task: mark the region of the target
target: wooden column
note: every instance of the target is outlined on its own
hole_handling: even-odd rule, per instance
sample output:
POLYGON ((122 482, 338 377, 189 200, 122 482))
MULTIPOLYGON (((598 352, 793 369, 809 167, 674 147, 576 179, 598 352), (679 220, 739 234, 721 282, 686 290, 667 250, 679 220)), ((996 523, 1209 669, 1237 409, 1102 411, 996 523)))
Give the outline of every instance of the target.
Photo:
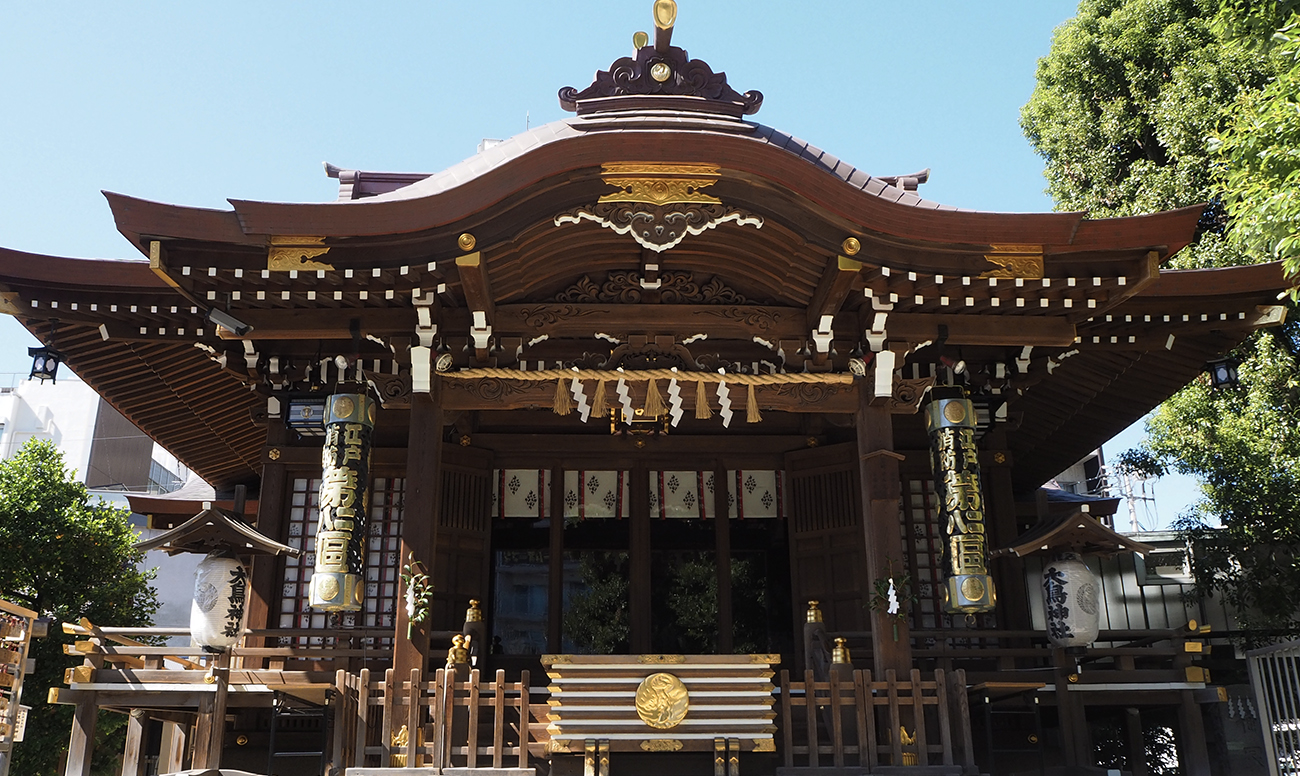
MULTIPOLYGON (((873 406, 871 392, 863 389, 859 394, 859 408, 856 423, 863 508, 863 517, 868 584, 888 576, 890 559, 897 565, 902 559, 902 537, 899 519, 901 490, 899 461, 904 458, 893 450, 892 417, 886 406, 873 406)), ((898 622, 898 640, 893 638, 895 619, 882 610, 873 609, 871 613, 873 657, 873 667, 877 676, 884 676, 887 670, 894 670, 905 676, 912 669, 912 655, 907 622, 898 622)), ((870 601, 873 592, 870 586, 864 593, 864 599, 870 601)))
POLYGON ((717 578, 718 654, 731 654, 734 649, 734 627, 731 582, 731 559, 730 526, 726 467, 720 462, 715 465, 714 477, 715 549, 717 578))
MULTIPOLYGON (((399 564, 404 565, 411 556, 423 563, 433 578, 434 548, 441 504, 443 413, 441 409, 439 385, 436 380, 430 394, 413 393, 410 414, 399 564)), ((430 626, 428 621, 416 624, 408 638, 408 618, 403 604, 406 592, 405 585, 399 585, 396 611, 393 665, 394 675, 403 679, 409 676, 412 669, 425 670, 430 638, 430 626)))
POLYGON ((1148 776, 1148 771, 1145 759, 1145 741, 1139 707, 1127 707, 1125 713, 1128 765, 1128 771, 1134 776, 1148 776))
POLYGON ((648 495, 649 481, 648 469, 638 463, 631 471, 629 545, 630 646, 631 652, 644 654, 651 652, 651 566, 650 519, 648 495))
POLYGON ((171 719, 163 720, 163 728, 159 752, 158 771, 163 774, 183 770, 186 747, 186 740, 188 725, 171 719))
POLYGON ((91 772, 91 761, 96 728, 98 710, 95 692, 84 694, 83 699, 76 704, 67 755, 65 776, 88 776, 91 772))
POLYGON ((1075 672, 1075 662, 1060 648, 1052 648, 1055 673, 1055 690, 1061 745, 1066 766, 1089 766, 1093 764, 1093 754, 1089 745, 1085 708, 1079 693, 1070 693, 1070 687, 1073 683, 1068 679, 1075 672))
POLYGON ((1195 701, 1193 690, 1182 690, 1178 712, 1179 727, 1177 737, 1180 763, 1183 776, 1210 776, 1211 772, 1209 755, 1206 739, 1206 733, 1200 705, 1195 701))
POLYGON ((549 541, 548 612, 547 647, 549 652, 558 654, 562 652, 564 542, 564 502, 565 488, 563 467, 556 466, 551 469, 552 483, 551 487, 549 541))
MULTIPOLYGON (((284 514, 287 498, 288 474, 283 455, 272 460, 269 456, 264 460, 258 498, 258 511, 255 520, 257 530, 274 541, 286 542, 284 514)), ((270 614, 278 600, 281 564, 285 561, 280 557, 258 555, 252 559, 251 586, 246 625, 250 629, 264 629, 270 627, 270 614)), ((289 440, 290 432, 281 418, 268 421, 266 444, 269 450, 278 450, 282 453, 289 440)), ((262 668, 265 661, 259 658, 241 658, 241 668, 262 668)), ((266 637, 251 637, 246 640, 247 647, 266 647, 266 637)))
POLYGON ((148 719, 145 715, 144 709, 132 709, 128 716, 126 739, 122 760, 121 776, 144 776, 144 761, 141 750, 143 743, 145 728, 148 719))
MULTIPOLYGON (((1011 474, 1013 461, 1010 452, 1005 449, 1005 432, 993 430, 988 441, 989 464, 983 468, 982 475, 986 505, 986 517, 990 548, 998 548, 1010 546, 1018 536, 1015 500, 1011 474)), ((990 564, 997 591, 997 612, 999 623, 1005 628, 1017 630, 1032 630, 1032 619, 1029 611, 1023 559, 1008 554, 990 564)))

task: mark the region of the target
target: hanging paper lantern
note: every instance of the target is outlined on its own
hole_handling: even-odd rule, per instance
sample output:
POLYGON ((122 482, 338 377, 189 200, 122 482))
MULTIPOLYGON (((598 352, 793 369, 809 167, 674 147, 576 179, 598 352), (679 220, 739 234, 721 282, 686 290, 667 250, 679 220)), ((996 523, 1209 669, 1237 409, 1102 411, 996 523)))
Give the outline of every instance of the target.
POLYGON ((1062 648, 1087 646, 1097 639, 1099 631, 1099 585, 1096 577, 1076 552, 1062 552, 1046 564, 1043 575, 1044 604, 1047 630, 1051 644, 1062 648))
POLYGON ((247 591, 247 574, 242 564, 229 551, 219 550, 208 554, 196 567, 194 595, 191 609, 190 628, 192 639, 205 650, 211 652, 225 652, 235 645, 242 634, 247 591))

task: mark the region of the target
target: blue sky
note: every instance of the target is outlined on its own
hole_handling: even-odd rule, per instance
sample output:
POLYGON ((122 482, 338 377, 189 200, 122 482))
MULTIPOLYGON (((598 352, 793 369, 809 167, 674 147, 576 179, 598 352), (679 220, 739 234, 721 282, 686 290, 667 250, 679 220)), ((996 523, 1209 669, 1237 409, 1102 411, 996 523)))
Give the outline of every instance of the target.
MULTIPOLYGON (((650 29, 650 0, 342 3, 326 2, 229 2, 7 3, 0 12, 5 41, 0 54, 0 245, 24 251, 77 257, 134 258, 139 254, 116 232, 101 189, 190 206, 226 208, 226 198, 296 201, 333 200, 337 184, 323 175, 322 160, 348 168, 435 172, 471 155, 482 138, 503 138, 564 116, 555 97, 560 86, 587 86, 594 72, 631 51, 632 32, 650 29)), ((762 90, 766 101, 755 119, 798 136, 871 173, 887 175, 933 169, 922 196, 966 208, 1003 211, 1050 211, 1041 164, 1019 131, 1018 112, 1033 90, 1036 60, 1047 53, 1053 29, 1074 14, 1074 1, 962 2, 735 2, 681 0, 673 42, 726 73, 733 88, 762 90)), ((31 336, 0 315, 0 372, 27 371, 31 336)), ((1191 492, 1162 482, 1162 521, 1168 521, 1191 492)), ((1140 439, 1140 430, 1112 448, 1116 453, 1140 439)))

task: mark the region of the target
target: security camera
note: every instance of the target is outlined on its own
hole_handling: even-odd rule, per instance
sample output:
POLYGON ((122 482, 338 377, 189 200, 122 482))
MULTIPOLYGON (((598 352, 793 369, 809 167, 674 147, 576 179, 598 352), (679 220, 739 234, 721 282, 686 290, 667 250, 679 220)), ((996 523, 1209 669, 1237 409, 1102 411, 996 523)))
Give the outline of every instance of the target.
POLYGON ((208 321, 229 331, 236 335, 241 337, 246 335, 253 330, 252 326, 244 323, 235 318, 231 315, 218 309, 213 308, 209 310, 206 317, 208 321))

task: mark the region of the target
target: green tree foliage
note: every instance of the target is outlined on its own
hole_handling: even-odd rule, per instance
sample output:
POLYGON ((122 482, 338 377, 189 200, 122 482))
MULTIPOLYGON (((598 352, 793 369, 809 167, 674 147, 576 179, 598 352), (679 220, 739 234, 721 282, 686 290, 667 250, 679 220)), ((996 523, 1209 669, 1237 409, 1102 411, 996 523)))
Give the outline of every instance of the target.
MULTIPOLYGON (((1021 117, 1026 136, 1046 161, 1046 176, 1058 210, 1088 210, 1092 217, 1126 216, 1209 202, 1197 240, 1170 263, 1178 267, 1226 266, 1267 259, 1297 248, 1293 232, 1300 221, 1298 154, 1300 143, 1294 27, 1274 41, 1268 31, 1295 11, 1293 5, 1254 0, 1082 0, 1077 17, 1057 28, 1049 55, 1038 63, 1038 84, 1021 117)), ((1300 574, 1295 559, 1299 513, 1293 505, 1300 452, 1300 391, 1296 387, 1296 331, 1291 326, 1253 337, 1237 350, 1244 387, 1237 392, 1213 393, 1205 382, 1195 383, 1161 406, 1149 423, 1147 446, 1123 456, 1128 467, 1156 474, 1172 469, 1201 479, 1205 497, 1180 520, 1179 527, 1195 545, 1196 595, 1218 593, 1235 606, 1244 624, 1261 630, 1289 626, 1300 602, 1300 574)))
MULTIPOLYGON (((1278 75, 1262 89, 1241 94, 1232 107, 1230 120, 1212 142, 1222 164, 1220 175, 1226 195, 1225 200, 1232 223, 1232 239, 1239 247, 1262 259, 1283 260, 1290 274, 1300 273, 1300 12, 1292 12, 1266 45, 1278 75)), ((1246 35, 1257 29, 1259 22, 1246 26, 1246 35)))
POLYGON ((1241 625, 1259 635, 1296 635, 1300 630, 1294 614, 1300 607, 1300 544, 1300 503, 1294 494, 1300 493, 1300 378, 1297 369, 1297 324, 1289 324, 1281 329, 1262 333, 1252 345, 1241 350, 1240 389, 1214 390, 1206 379, 1198 380, 1165 403, 1149 421, 1147 446, 1123 455, 1121 466, 1156 477, 1170 470, 1195 476, 1201 481, 1203 498, 1176 525, 1193 544, 1194 596, 1219 595, 1236 610, 1241 625))
POLYGON ((581 587, 566 595, 565 608, 562 625, 566 646, 588 654, 612 654, 627 651, 629 642, 629 584, 628 557, 626 552, 584 552, 580 562, 581 587))
MULTIPOLYGON (((159 605, 150 583, 154 572, 138 570, 144 555, 133 547, 137 539, 127 520, 128 513, 91 500, 84 485, 71 480, 60 453, 49 441, 28 441, 13 458, 0 462, 0 591, 1 596, 54 619, 49 637, 32 642, 36 671, 24 681, 24 703, 32 706, 24 743, 17 745, 13 772, 33 776, 54 776, 61 751, 66 749, 72 718, 72 707, 45 703, 48 688, 62 685, 64 669, 79 662, 63 654, 62 647, 74 639, 62 633, 60 622, 76 622, 83 616, 98 624, 133 626, 149 624, 159 605)), ((126 722, 122 716, 101 712, 94 773, 117 773, 115 761, 122 747, 119 732, 126 722)))

